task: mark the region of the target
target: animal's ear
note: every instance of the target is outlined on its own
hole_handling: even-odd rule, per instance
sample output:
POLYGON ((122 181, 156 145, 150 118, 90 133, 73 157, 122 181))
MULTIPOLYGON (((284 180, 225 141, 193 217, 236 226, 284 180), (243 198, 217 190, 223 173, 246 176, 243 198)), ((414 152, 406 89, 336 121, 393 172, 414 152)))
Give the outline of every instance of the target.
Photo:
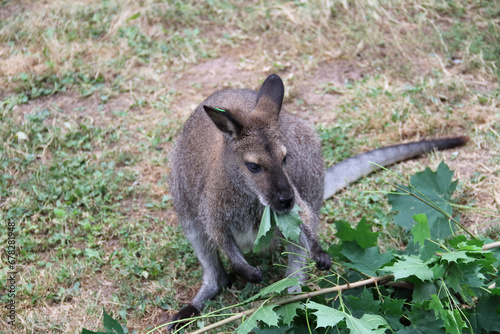
POLYGON ((259 113, 278 116, 281 109, 284 95, 284 86, 282 80, 277 74, 273 74, 268 76, 264 82, 259 90, 257 97, 256 105, 254 110, 259 113))
POLYGON ((209 116, 216 126, 223 134, 227 139, 233 139, 239 135, 243 127, 241 120, 235 114, 228 110, 225 110, 204 105, 203 107, 208 116, 209 116))

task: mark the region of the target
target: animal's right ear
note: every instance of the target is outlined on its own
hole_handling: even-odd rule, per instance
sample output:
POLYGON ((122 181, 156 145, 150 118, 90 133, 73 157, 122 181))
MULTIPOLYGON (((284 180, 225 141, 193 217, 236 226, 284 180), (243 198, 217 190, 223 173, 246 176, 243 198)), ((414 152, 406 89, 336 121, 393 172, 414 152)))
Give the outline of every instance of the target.
POLYGON ((258 92, 255 109, 254 108, 255 112, 260 113, 268 117, 271 116, 278 117, 281 109, 284 96, 284 85, 282 80, 277 74, 272 74, 267 77, 258 92))
POLYGON ((216 126, 223 134, 227 139, 233 139, 238 136, 243 128, 243 124, 239 118, 229 110, 225 110, 204 105, 203 107, 208 116, 209 116, 216 126))

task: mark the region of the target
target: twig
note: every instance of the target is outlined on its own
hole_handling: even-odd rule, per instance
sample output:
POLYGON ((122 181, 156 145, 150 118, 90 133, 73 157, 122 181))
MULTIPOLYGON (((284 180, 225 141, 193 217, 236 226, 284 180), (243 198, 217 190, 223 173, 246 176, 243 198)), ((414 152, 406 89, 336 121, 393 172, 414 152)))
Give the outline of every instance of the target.
POLYGON ((488 250, 494 248, 500 247, 500 241, 496 241, 498 242, 493 242, 482 246, 482 250, 488 250))
MULTIPOLYGON (((285 299, 280 300, 269 304, 278 306, 295 302, 311 298, 317 296, 331 293, 355 288, 368 285, 375 284, 380 281, 391 280, 393 279, 393 275, 385 275, 378 277, 373 277, 369 279, 352 283, 350 283, 340 286, 330 288, 326 288, 318 290, 313 292, 296 295, 290 297, 285 299)), ((191 334, 201 334, 222 326, 226 324, 242 318, 246 316, 250 315, 259 309, 259 307, 247 310, 225 319, 195 331, 191 334)))

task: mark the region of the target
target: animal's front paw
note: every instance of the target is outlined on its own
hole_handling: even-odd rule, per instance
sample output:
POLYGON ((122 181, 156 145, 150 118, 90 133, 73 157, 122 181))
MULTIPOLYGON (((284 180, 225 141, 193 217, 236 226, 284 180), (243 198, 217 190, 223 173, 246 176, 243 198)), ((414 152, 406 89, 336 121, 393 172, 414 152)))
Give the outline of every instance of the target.
POLYGON ((261 269, 258 267, 254 267, 249 265, 244 268, 237 270, 238 275, 245 279, 246 280, 251 283, 258 283, 262 282, 262 278, 263 280, 261 269))
POLYGON ((313 258, 313 259, 316 263, 316 267, 320 270, 329 270, 331 267, 331 259, 329 255, 329 254, 322 250, 320 250, 313 258))
MULTIPOLYGON (((178 313, 175 314, 171 321, 186 319, 196 316, 200 315, 200 311, 194 306, 190 304, 181 309, 178 313)), ((182 322, 177 322, 172 324, 168 326, 168 331, 174 330, 179 328, 183 326, 186 322, 185 320, 184 322, 180 321, 182 322)))

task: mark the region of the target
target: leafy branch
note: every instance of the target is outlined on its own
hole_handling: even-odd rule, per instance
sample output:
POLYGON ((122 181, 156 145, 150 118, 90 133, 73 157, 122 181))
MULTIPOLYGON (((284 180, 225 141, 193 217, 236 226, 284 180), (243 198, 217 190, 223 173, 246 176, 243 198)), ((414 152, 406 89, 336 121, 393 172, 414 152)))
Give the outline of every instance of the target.
MULTIPOLYGON (((197 317, 189 319, 193 321, 202 318, 207 318, 213 316, 225 316, 219 312, 227 309, 246 305, 270 293, 275 295, 264 299, 258 306, 230 316, 227 318, 214 323, 193 332, 191 334, 198 334, 205 333, 235 321, 246 318, 247 320, 253 315, 257 313, 254 322, 259 321, 269 310, 282 305, 290 304, 337 292, 345 291, 373 285, 382 284, 387 286, 400 287, 413 290, 414 286, 410 283, 403 281, 394 282, 394 274, 388 274, 333 287, 319 289, 315 291, 293 295, 282 296, 278 294, 283 291, 288 287, 297 283, 295 278, 285 278, 262 290, 257 294, 241 303, 223 308, 207 314, 201 317, 197 317)), ((486 244, 482 247, 482 250, 488 250, 496 248, 500 248, 500 241, 486 244)), ((440 284, 452 304, 453 296, 442 280, 440 284)), ((439 301, 437 297, 433 297, 435 307, 439 301)), ((455 308, 463 317, 463 312, 459 309, 457 304, 455 308)), ((488 287, 491 289, 495 287, 488 287)))
POLYGON ((350 289, 355 289, 364 286, 375 284, 382 281, 389 281, 393 279, 393 275, 383 275, 385 276, 375 277, 361 281, 346 284, 339 286, 329 288, 325 288, 314 291, 291 296, 277 301, 273 299, 280 298, 279 296, 268 299, 258 307, 243 311, 228 318, 215 323, 193 332, 191 334, 201 334, 222 326, 229 323, 243 318, 249 316, 262 309, 262 306, 267 303, 270 306, 279 306, 309 299, 318 296, 329 294, 335 292, 344 291, 350 289))

